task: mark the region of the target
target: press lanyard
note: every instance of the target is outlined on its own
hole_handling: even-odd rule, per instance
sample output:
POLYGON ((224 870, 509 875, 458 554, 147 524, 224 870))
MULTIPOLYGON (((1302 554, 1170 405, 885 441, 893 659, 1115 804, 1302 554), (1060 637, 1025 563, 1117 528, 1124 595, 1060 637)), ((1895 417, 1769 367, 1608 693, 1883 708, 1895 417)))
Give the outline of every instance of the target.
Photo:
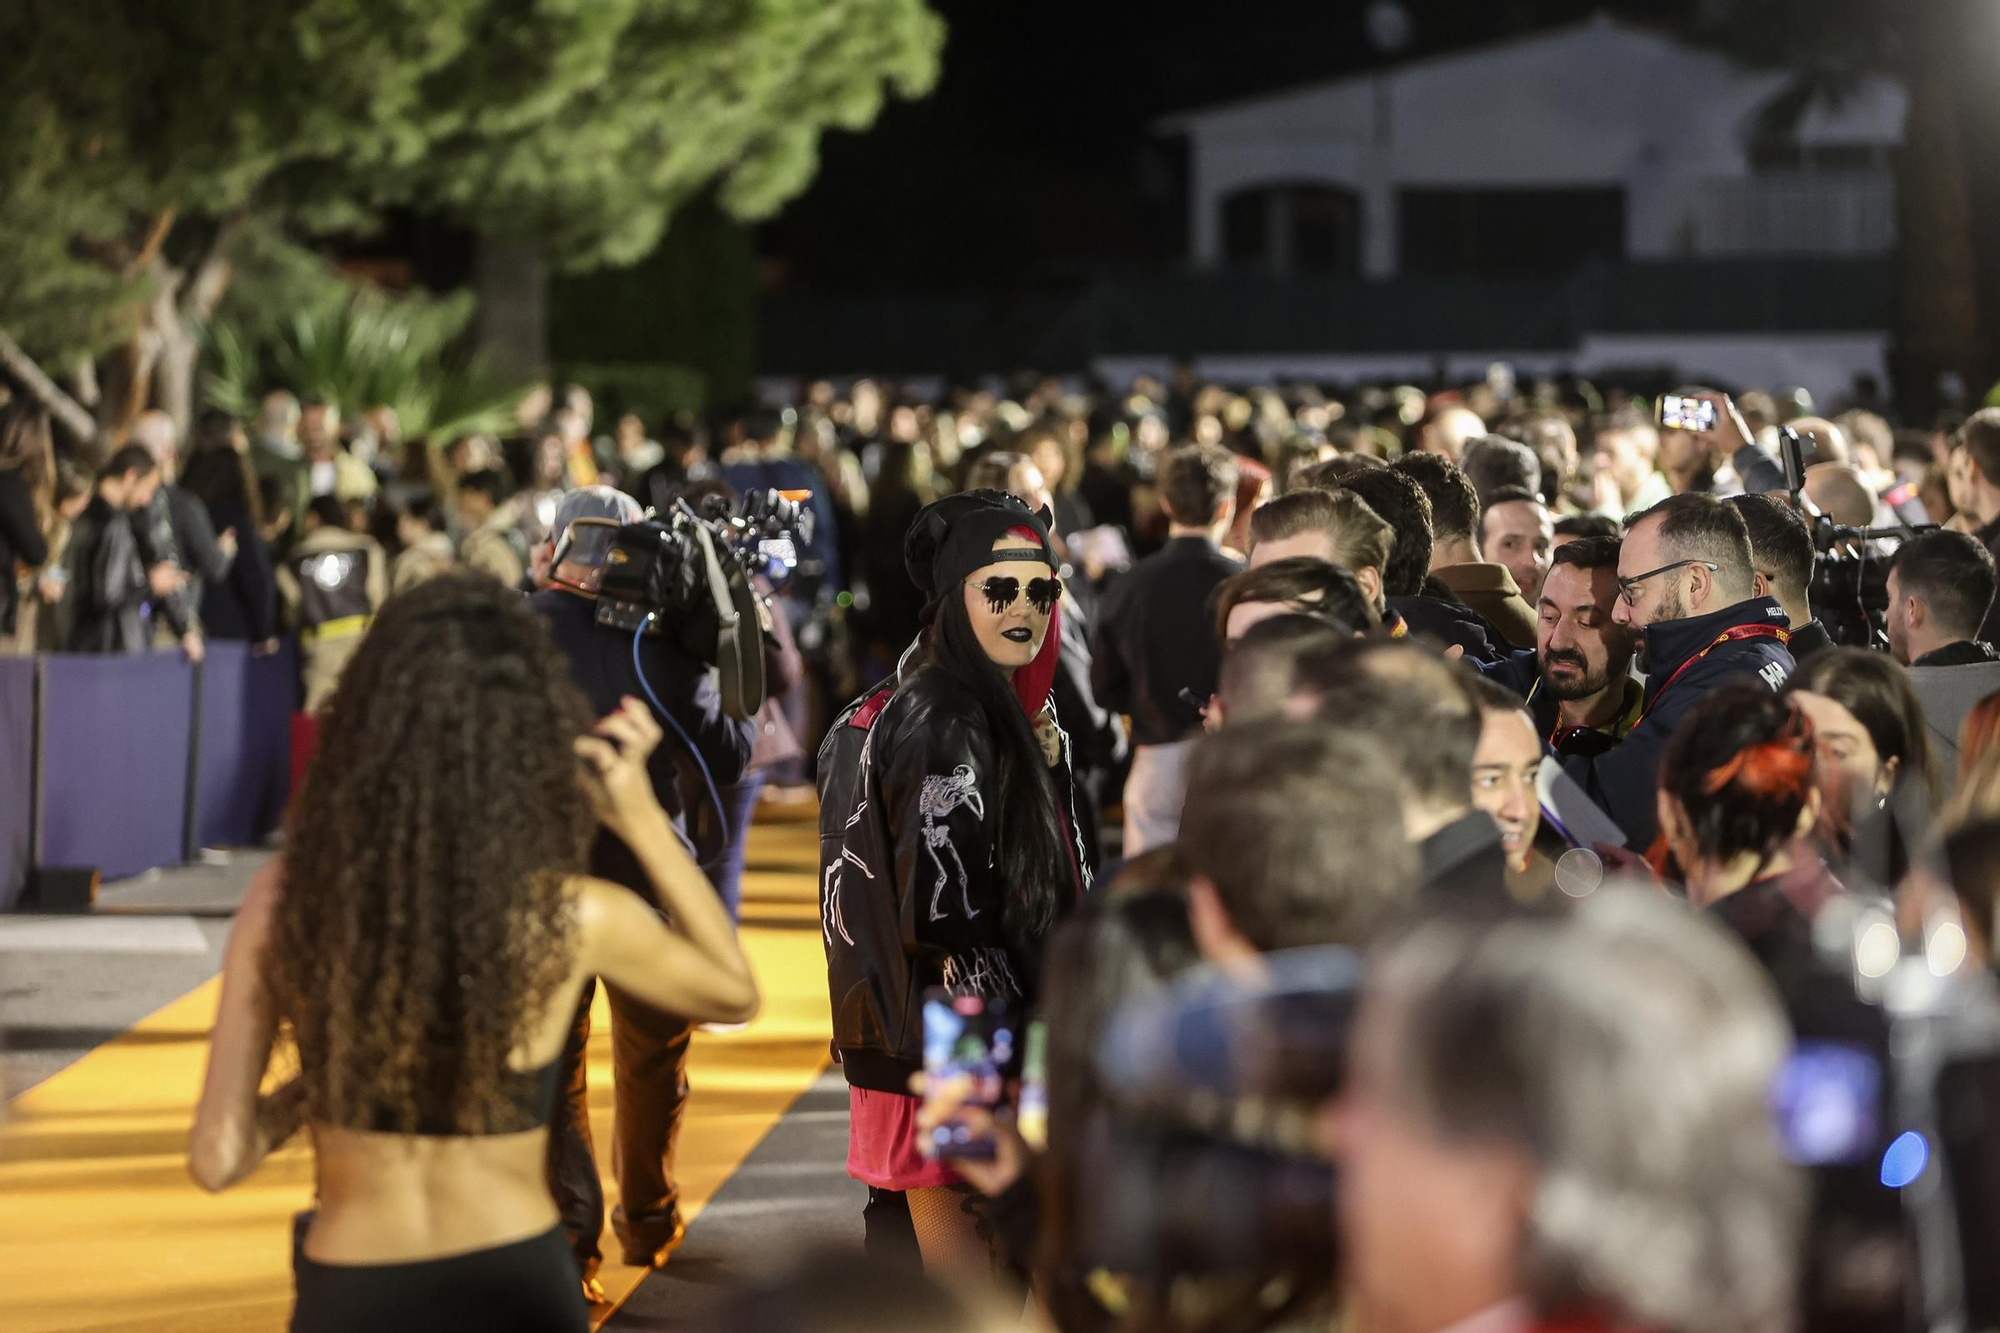
POLYGON ((1788 629, 1766 624, 1735 626, 1721 633, 1708 645, 1677 668, 1654 696, 1652 703, 1642 713, 1636 726, 1640 725, 1686 670, 1725 642, 1757 638, 1776 638, 1781 645, 1788 642, 1790 635, 1788 629))

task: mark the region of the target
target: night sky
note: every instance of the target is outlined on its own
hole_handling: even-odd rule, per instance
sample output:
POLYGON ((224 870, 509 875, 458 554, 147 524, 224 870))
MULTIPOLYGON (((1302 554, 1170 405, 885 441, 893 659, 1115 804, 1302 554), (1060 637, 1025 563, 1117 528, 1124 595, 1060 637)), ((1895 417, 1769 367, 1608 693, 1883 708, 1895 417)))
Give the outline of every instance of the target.
MULTIPOLYGON (((1103 271, 1171 262, 1184 253, 1183 155, 1177 142, 1152 135, 1149 123, 1172 112, 1333 77, 1384 63, 1366 36, 1364 0, 1216 0, 1210 3, 1103 3, 1098 0, 931 0, 950 26, 939 85, 923 102, 889 104, 871 130, 826 135, 816 183, 758 234, 767 286, 777 289, 902 291, 1065 288, 1103 271)), ((1636 19, 1671 21, 1691 9, 1691 0, 1407 0, 1414 40, 1400 58, 1421 57, 1583 18, 1602 8, 1636 19)))

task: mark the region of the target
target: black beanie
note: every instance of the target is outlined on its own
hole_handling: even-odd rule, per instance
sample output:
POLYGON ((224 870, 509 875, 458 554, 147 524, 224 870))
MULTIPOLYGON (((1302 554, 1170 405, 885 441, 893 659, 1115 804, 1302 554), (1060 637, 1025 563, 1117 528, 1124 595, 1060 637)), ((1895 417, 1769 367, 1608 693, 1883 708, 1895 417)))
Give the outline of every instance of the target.
POLYGON ((1015 559, 1040 558, 1054 571, 1060 568, 1049 533, 1050 520, 1045 511, 1038 513, 1017 497, 998 490, 982 489, 956 493, 923 508, 913 522, 904 541, 904 560, 909 577, 926 598, 921 620, 930 625, 940 604, 940 592, 958 587, 975 571, 995 562, 998 555, 1015 559), (994 543, 1019 526, 1034 531, 1034 550, 1022 537, 1019 555, 995 551, 994 543))

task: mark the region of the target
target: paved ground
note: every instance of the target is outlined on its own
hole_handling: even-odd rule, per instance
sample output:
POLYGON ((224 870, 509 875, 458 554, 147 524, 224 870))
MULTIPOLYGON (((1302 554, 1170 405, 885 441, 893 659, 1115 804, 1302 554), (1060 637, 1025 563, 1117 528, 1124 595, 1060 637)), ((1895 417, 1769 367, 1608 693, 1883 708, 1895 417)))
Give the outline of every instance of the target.
POLYGON ((97 914, 86 916, 0 915, 0 1100, 22 1093, 201 983, 219 969, 232 914, 252 873, 270 854, 249 851, 209 864, 161 872, 107 885, 100 891, 97 914))
POLYGON ((848 1089, 837 1070, 830 1070, 797 1102, 701 1212, 671 1264, 642 1283, 604 1326, 608 1333, 647 1330, 694 1330, 714 1327, 714 1315, 734 1287, 775 1274, 815 1250, 842 1249, 860 1255, 866 1188, 845 1176, 848 1089))

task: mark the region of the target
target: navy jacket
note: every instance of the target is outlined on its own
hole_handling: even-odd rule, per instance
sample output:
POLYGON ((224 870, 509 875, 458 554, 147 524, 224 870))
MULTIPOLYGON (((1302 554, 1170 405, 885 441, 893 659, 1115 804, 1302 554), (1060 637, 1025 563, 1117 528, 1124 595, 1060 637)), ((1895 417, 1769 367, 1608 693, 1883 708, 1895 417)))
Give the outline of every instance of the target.
POLYGON ((210 640, 262 642, 277 636, 277 588, 270 550, 246 511, 239 506, 224 504, 208 511, 213 528, 236 531, 239 546, 237 557, 228 563, 224 577, 204 582, 201 590, 199 608, 202 627, 210 640))
POLYGON ((1460 603, 1435 597, 1417 595, 1386 598, 1388 609, 1402 615, 1412 635, 1433 637, 1448 646, 1457 645, 1462 648, 1466 659, 1473 664, 1498 662, 1504 655, 1501 637, 1476 611, 1460 603))
MULTIPOLYGON (((741 778, 750 758, 755 724, 729 718, 707 668, 664 635, 643 637, 639 646, 646 682, 693 743, 718 789, 741 778)), ((614 710, 623 697, 648 698, 634 669, 632 635, 596 625, 594 600, 553 588, 535 595, 530 602, 548 623, 558 646, 570 660, 573 676, 599 717, 614 710)), ((675 730, 662 719, 665 735, 647 763, 656 794, 664 809, 695 843, 699 861, 712 860, 726 836, 707 789, 675 730)), ((629 848, 607 830, 600 830, 589 857, 591 873, 653 897, 650 881, 629 848)))
POLYGON ((1796 665, 1780 637, 1768 636, 1717 640, 1733 628, 1771 626, 1783 630, 1788 622, 1783 608, 1774 597, 1748 600, 1705 615, 1656 624, 1645 630, 1645 659, 1648 672, 1644 716, 1620 746, 1596 757, 1565 757, 1566 769, 1625 832, 1632 850, 1644 853, 1657 836, 1656 799, 1658 768, 1666 743, 1687 711, 1710 690, 1727 681, 1743 677, 1759 680, 1774 691, 1780 689, 1796 665))

